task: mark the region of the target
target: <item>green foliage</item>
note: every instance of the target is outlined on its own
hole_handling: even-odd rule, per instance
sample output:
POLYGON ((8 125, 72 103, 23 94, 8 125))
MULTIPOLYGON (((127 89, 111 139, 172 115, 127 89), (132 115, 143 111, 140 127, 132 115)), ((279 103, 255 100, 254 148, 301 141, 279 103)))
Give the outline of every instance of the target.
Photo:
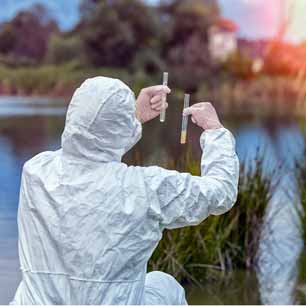
POLYGON ((221 114, 233 116, 249 116, 261 118, 269 120, 274 117, 290 119, 297 118, 304 118, 306 111, 306 82, 304 78, 301 82, 297 82, 296 78, 259 76, 257 79, 244 80, 227 77, 211 86, 205 83, 201 85, 197 93, 197 99, 211 100, 221 114))
POLYGON ((50 64, 61 64, 68 63, 72 61, 82 61, 82 56, 84 56, 83 44, 79 36, 76 35, 68 37, 64 37, 57 35, 52 35, 49 40, 48 45, 48 49, 46 57, 46 62, 50 64))
POLYGON ((5 54, 7 54, 14 46, 16 42, 16 34, 12 26, 13 25, 7 24, 5 25, 3 25, 0 29, 0 53, 5 54))
POLYGON ((224 68, 231 74, 235 77, 241 79, 249 79, 254 76, 252 69, 253 60, 250 58, 244 55, 239 52, 235 52, 237 53, 232 54, 224 64, 224 68))
POLYGON ((115 78, 119 78, 133 88, 137 93, 142 88, 158 81, 153 77, 155 76, 149 77, 140 72, 133 74, 128 73, 126 70, 103 67, 104 68, 95 68, 85 67, 77 61, 72 61, 68 64, 60 65, 46 65, 38 67, 28 67, 10 68, 0 65, 0 93, 10 95, 14 94, 27 95, 38 95, 61 96, 70 96, 77 87, 86 79, 91 77, 102 76, 115 78))
POLYGON ((34 65, 43 63, 50 64, 66 64, 72 61, 87 66, 96 67, 113 67, 126 69, 130 72, 137 73, 142 72, 151 76, 165 69, 171 73, 171 82, 173 87, 177 87, 190 92, 196 91, 204 82, 211 84, 211 80, 216 77, 217 71, 210 58, 208 48, 208 29, 216 22, 220 15, 217 0, 171 0, 152 7, 142 0, 115 0, 109 1, 101 0, 82 1, 80 12, 81 19, 78 25, 69 33, 61 33, 52 19, 47 14, 43 6, 37 6, 27 11, 21 12, 9 22, 0 27, 0 62, 11 66, 34 65))
POLYGON ((215 23, 219 16, 218 6, 216 1, 182 0, 172 1, 164 8, 167 22, 164 27, 169 27, 169 33, 164 43, 163 52, 165 55, 173 81, 177 87, 181 87, 190 92, 195 91, 203 81, 208 82, 213 73, 215 73, 215 68, 212 63, 208 48, 208 29, 215 23))
MULTIPOLYGON (((164 232, 163 238, 149 263, 149 270, 161 270, 171 274, 181 281, 192 282, 200 286, 206 278, 217 278, 221 273, 225 273, 238 268, 251 269, 255 267, 257 258, 256 253, 258 249, 259 242, 259 238, 262 228, 265 211, 269 201, 273 178, 274 174, 265 176, 264 171, 263 159, 259 154, 254 163, 254 167, 248 167, 243 163, 241 167, 238 198, 236 204, 229 212, 219 216, 211 216, 201 224, 195 227, 188 227, 164 232)), ((175 166, 179 168, 186 162, 183 170, 192 172, 194 174, 199 174, 198 165, 191 156, 189 151, 187 155, 177 164, 170 163, 170 167, 175 166)))
POLYGON ((213 25, 217 18, 220 16, 217 1, 213 0, 208 1, 194 0, 178 0, 174 1, 171 1, 164 9, 168 14, 169 25, 171 29, 170 41, 168 43, 168 47, 183 44, 189 40, 190 36, 198 35, 201 36, 202 40, 207 41, 208 37, 207 29, 212 25, 213 25))
POLYGON ((142 1, 138 0, 127 1, 123 0, 107 1, 95 1, 86 12, 85 17, 83 15, 81 36, 84 41, 85 46, 88 57, 92 64, 102 66, 125 66, 131 64, 137 52, 146 47, 151 47, 151 42, 156 34, 154 21, 150 7, 146 6, 142 1))
POLYGON ((23 58, 25 57, 30 59, 37 63, 42 61, 46 53, 49 36, 53 33, 58 31, 58 28, 55 22, 49 18, 44 7, 40 5, 36 5, 29 10, 19 12, 11 21, 4 24, 0 27, 0 53, 23 58))
POLYGON ((155 51, 151 49, 145 49, 141 51, 140 51, 135 58, 132 64, 132 70, 135 71, 142 71, 147 75, 155 74, 160 72, 166 70, 165 65, 165 63, 155 51))
MULTIPOLYGON (((137 57, 130 71, 126 69, 102 67, 96 68, 89 66, 78 58, 70 57, 71 61, 63 64, 46 65, 38 67, 34 66, 24 57, 23 66, 14 67, 17 58, 13 57, 0 58, 0 63, 9 61, 10 67, 0 64, 0 94, 16 94, 29 95, 33 94, 59 96, 70 96, 76 87, 87 78, 100 75, 121 79, 133 88, 136 94, 144 87, 160 83, 162 71, 167 70, 165 63, 158 61, 154 54, 146 56, 148 50, 143 50, 143 56, 137 57)), ((304 118, 306 107, 305 99, 306 85, 304 78, 300 83, 295 79, 262 77, 250 80, 233 80, 226 77, 212 86, 207 82, 202 82, 198 90, 193 92, 195 101, 211 101, 223 117, 229 116, 251 116, 268 120, 272 117, 294 118, 304 118)), ((176 101, 182 96, 175 97, 181 91, 185 91, 185 87, 179 87, 174 75, 169 84, 172 89, 171 97, 176 101)), ((73 36, 68 41, 64 38, 60 38, 60 46, 64 40, 64 45, 68 44, 73 50, 74 43, 78 44, 78 38, 73 36)), ((182 72, 181 79, 186 78, 185 84, 191 84, 195 80, 182 72)), ((60 61, 61 57, 52 57, 56 61, 60 61)), ((187 88, 190 92, 192 87, 187 88)), ((53 54, 58 54, 55 50, 53 54)))
POLYGON ((89 62, 97 66, 105 66, 124 67, 134 71, 142 70, 149 74, 165 69, 171 73, 173 85, 191 91, 195 90, 203 80, 207 81, 215 70, 211 63, 208 48, 208 29, 216 21, 219 16, 218 6, 216 1, 183 0, 169 1, 157 8, 148 6, 141 0, 126 1, 122 0, 108 1, 102 0, 98 1, 83 1, 83 17, 79 28, 89 62))

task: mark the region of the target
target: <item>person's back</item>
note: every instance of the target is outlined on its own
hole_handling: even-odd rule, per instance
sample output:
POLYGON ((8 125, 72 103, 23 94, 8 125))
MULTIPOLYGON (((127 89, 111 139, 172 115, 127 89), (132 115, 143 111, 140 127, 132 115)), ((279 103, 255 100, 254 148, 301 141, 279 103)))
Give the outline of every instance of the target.
POLYGON ((62 138, 62 148, 58 151, 41 153, 26 163, 23 170, 18 219, 19 227, 19 251, 23 279, 17 291, 14 303, 19 304, 104 304, 185 303, 184 291, 175 280, 166 275, 158 274, 147 274, 147 262, 162 236, 163 229, 198 224, 210 214, 219 214, 229 209, 235 200, 237 191, 238 163, 234 150, 234 142, 229 132, 223 128, 202 134, 202 145, 207 151, 202 162, 202 177, 194 177, 189 174, 182 174, 157 167, 129 167, 120 161, 122 157, 141 137, 141 125, 135 116, 135 102, 133 94, 127 86, 117 80, 98 77, 87 81, 76 91, 68 110, 65 129, 62 138), (173 288, 159 301, 154 287, 158 281, 173 288))

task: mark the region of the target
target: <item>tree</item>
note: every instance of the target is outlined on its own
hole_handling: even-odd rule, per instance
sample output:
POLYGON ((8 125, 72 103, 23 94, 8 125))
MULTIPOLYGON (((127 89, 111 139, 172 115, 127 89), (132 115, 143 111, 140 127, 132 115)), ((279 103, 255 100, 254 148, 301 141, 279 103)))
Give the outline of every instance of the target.
POLYGON ((167 44, 167 48, 185 43, 191 36, 200 35, 204 41, 208 40, 208 28, 215 23, 220 16, 219 8, 216 0, 174 0, 165 5, 161 5, 161 11, 165 13, 167 17, 164 20, 168 20, 167 27, 170 27, 171 33, 167 44))
POLYGON ((46 54, 49 36, 53 33, 58 32, 58 28, 56 22, 49 17, 45 9, 42 5, 35 5, 33 8, 27 11, 21 11, 10 21, 3 24, 0 28, 0 53, 12 56, 18 58, 28 58, 36 62, 40 62, 46 54))
POLYGON ((163 45, 163 55, 167 60, 169 66, 172 71, 179 86, 185 87, 186 90, 191 91, 195 90, 204 80, 208 81, 215 68, 212 64, 209 53, 208 46, 208 29, 219 19, 219 9, 216 0, 210 0, 204 1, 198 0, 173 0, 164 5, 161 5, 160 9, 164 16, 165 23, 164 27, 169 29, 167 36, 163 45))
POLYGON ((13 28, 10 24, 5 24, 0 27, 0 53, 7 55, 9 52, 14 46, 16 42, 16 37, 15 32, 13 28))
POLYGON ((104 0, 96 1, 92 0, 83 2, 82 8, 83 14, 80 28, 82 28, 81 33, 89 59, 94 65, 103 66, 126 66, 133 62, 135 56, 141 49, 150 47, 154 38, 155 30, 154 19, 152 13, 151 8, 147 6, 140 0, 132 0, 128 1, 124 0, 104 0))

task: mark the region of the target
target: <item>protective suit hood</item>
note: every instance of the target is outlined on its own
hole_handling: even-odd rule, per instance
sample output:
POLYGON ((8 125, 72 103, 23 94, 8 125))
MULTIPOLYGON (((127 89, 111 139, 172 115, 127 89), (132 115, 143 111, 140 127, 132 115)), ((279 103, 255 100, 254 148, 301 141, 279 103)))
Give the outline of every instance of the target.
POLYGON ((122 157, 130 148, 134 146, 141 137, 141 123, 136 119, 135 112, 135 95, 129 87, 119 80, 105 77, 96 77, 87 80, 75 91, 67 111, 65 128, 62 137, 62 147, 64 156, 101 162, 120 161, 122 157))

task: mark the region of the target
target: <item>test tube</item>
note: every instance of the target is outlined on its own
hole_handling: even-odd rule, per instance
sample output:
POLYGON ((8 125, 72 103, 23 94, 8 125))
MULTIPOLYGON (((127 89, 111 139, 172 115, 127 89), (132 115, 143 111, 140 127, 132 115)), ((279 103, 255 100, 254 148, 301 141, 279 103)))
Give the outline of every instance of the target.
MULTIPOLYGON (((166 111, 165 107, 166 99, 166 94, 163 94, 162 99, 162 105, 160 115, 160 122, 164 122, 165 120, 166 111)), ((163 85, 167 86, 168 84, 168 72, 164 72, 163 75, 163 85)))
MULTIPOLYGON (((187 134, 188 120, 188 116, 184 116, 183 114, 182 119, 181 137, 181 144, 185 144, 186 142, 187 134)), ((188 107, 189 107, 190 99, 190 94, 185 94, 184 97, 184 109, 188 107)))

